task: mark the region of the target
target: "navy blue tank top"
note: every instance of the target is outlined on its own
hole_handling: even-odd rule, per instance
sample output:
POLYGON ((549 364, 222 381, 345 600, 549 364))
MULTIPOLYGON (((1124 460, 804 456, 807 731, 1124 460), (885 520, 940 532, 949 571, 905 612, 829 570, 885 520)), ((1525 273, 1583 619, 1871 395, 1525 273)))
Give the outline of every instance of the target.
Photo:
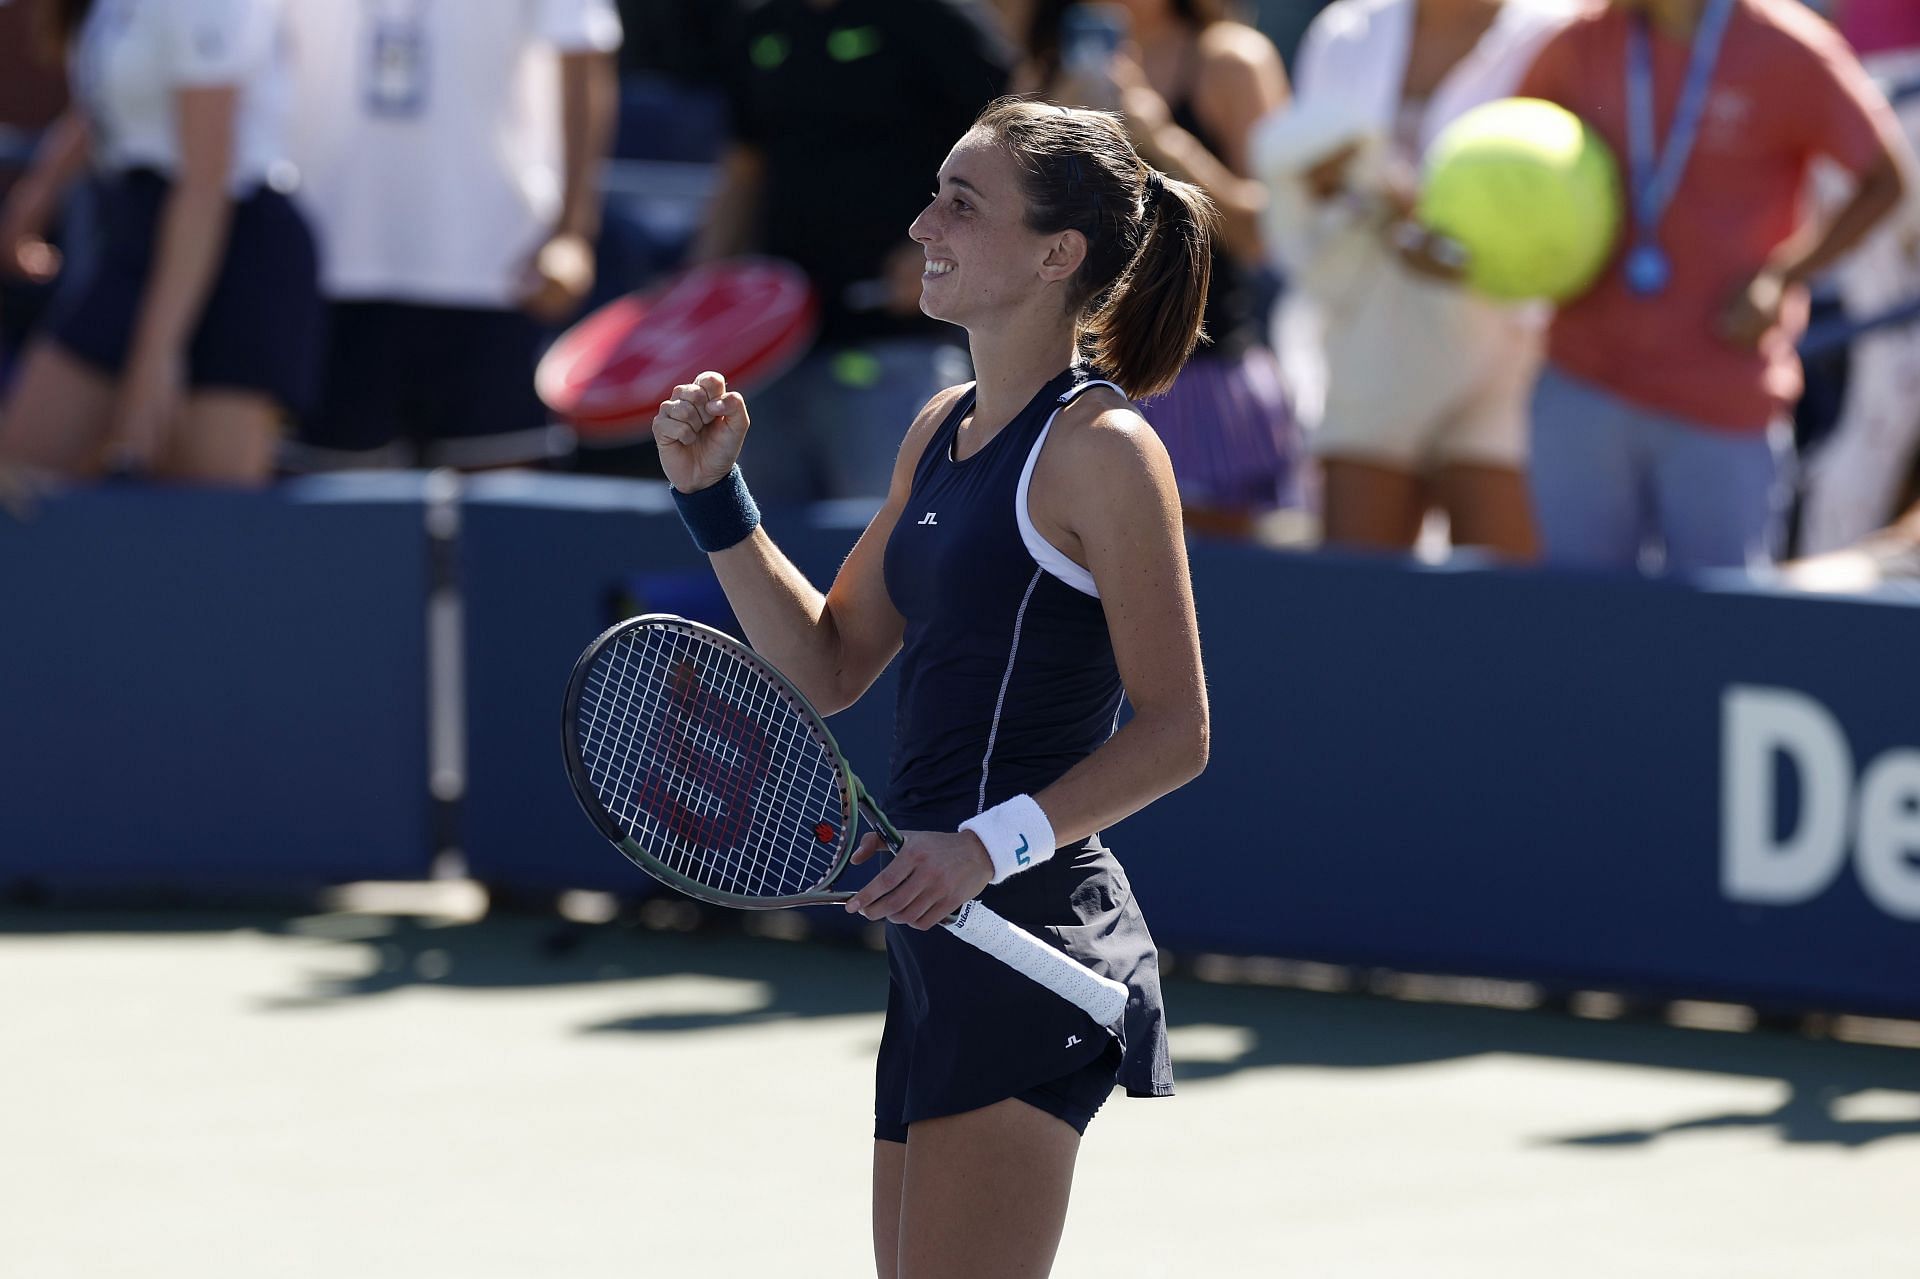
MULTIPOLYGON (((972 388, 963 393, 928 443, 916 469, 907 505, 887 542, 883 574, 894 604, 905 618, 891 781, 883 808, 900 829, 954 831, 962 821, 1016 794, 1040 792, 1113 734, 1123 693, 1102 606, 1090 574, 1044 541, 1026 519, 1028 481, 1054 414, 1095 382, 1077 368, 1054 377, 990 442, 962 462, 953 457, 959 424, 975 403, 972 388)), ((1056 1080, 1104 1056, 1116 1057, 1116 1082, 1136 1097, 1166 1095, 1173 1086, 1155 946, 1121 866, 1097 835, 1056 851, 1052 859, 981 892, 981 900, 1005 917, 1131 989, 1123 1023, 1102 1033, 1081 1011, 940 929, 887 928, 891 988, 877 1077, 876 1114, 892 1125, 969 1110, 1056 1080)))
POLYGON ((896 709, 896 731, 885 810, 901 829, 945 830, 1014 795, 1041 791, 1113 734, 1123 693, 1104 614, 1090 575, 1045 543, 1025 520, 1026 490, 1038 444, 1059 410, 1096 382, 1081 368, 1054 377, 993 439, 964 461, 953 456, 959 425, 975 403, 972 387, 962 394, 918 460, 908 503, 888 541, 884 559, 885 583, 895 606, 906 619, 896 709))

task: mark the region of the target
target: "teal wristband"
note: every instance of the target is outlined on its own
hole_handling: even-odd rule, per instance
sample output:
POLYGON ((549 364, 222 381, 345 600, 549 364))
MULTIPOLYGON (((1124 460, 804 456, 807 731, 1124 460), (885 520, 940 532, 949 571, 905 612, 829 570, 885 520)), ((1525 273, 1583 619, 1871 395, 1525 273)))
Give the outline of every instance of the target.
POLYGON ((722 479, 707 487, 688 493, 672 490, 675 505, 697 548, 709 553, 725 550, 746 539, 760 523, 760 512, 745 484, 741 470, 737 464, 722 479))

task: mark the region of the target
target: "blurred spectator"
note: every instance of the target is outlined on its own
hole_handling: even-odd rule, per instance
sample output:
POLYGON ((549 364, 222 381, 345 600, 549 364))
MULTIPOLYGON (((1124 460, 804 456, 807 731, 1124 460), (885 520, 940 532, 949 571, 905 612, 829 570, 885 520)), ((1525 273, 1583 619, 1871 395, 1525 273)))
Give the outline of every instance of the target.
POLYGON ((14 145, 52 123, 66 104, 65 81, 55 51, 44 45, 45 26, 38 0, 0 0, 0 129, 5 131, 0 150, 0 190, 14 178, 17 167, 14 145))
POLYGON ((26 167, 34 137, 57 119, 68 103, 58 41, 48 41, 47 16, 41 0, 0 0, 0 195, 4 195, 26 167))
POLYGON ((807 271, 821 297, 823 326, 813 352, 755 398, 755 434, 743 461, 762 502, 884 495, 904 428, 937 390, 968 378, 961 331, 926 319, 917 308, 924 253, 906 236, 950 144, 1005 86, 1010 58, 988 12, 972 0, 766 0, 743 13, 722 78, 732 97, 734 140, 722 160, 722 179, 693 256, 703 261, 756 251, 791 260, 807 271))
POLYGON ((1564 104, 1594 126, 1620 158, 1628 192, 1622 252, 1593 290, 1559 310, 1549 336, 1549 362, 1534 400, 1532 474, 1535 508, 1549 562, 1632 569, 1650 538, 1662 547, 1667 571, 1765 565, 1776 551, 1789 443, 1784 415, 1802 389, 1794 343, 1808 314, 1804 281, 1836 261, 1902 199, 1898 128, 1889 106, 1834 30, 1793 0, 1616 0, 1578 19, 1542 51, 1521 92, 1564 104), (1809 164, 1822 153, 1859 178, 1855 193, 1823 226, 1798 217, 1809 164))
MULTIPOLYGON (((34 36, 34 4, 23 0, 0 0, 0 201, 26 170, 37 136, 60 115, 66 105, 64 81, 57 54, 34 36)), ((50 296, 50 282, 23 273, 28 266, 9 257, 0 270, 0 399, 4 394, 11 362, 50 296)), ((0 226, 0 244, 13 245, 23 237, 0 226)), ((48 234, 46 241, 57 245, 60 237, 48 234)))
MULTIPOLYGON (((726 142, 726 94, 720 79, 726 60, 727 43, 737 22, 738 0, 619 0, 619 14, 625 34, 619 60, 621 110, 614 157, 710 166, 716 164, 726 142)), ((650 194, 652 174, 633 178, 636 193, 650 194)), ((679 247, 682 254, 691 237, 689 232, 679 247)))
POLYGON ((1227 19, 1222 0, 1128 0, 1120 5, 1085 6, 1062 0, 1033 0, 1026 42, 1027 61, 1015 87, 1061 102, 1120 111, 1136 147, 1148 164, 1204 188, 1220 209, 1222 221, 1213 257, 1205 322, 1208 337, 1169 392, 1139 406, 1170 451, 1189 528, 1224 536, 1249 536, 1262 515, 1279 508, 1303 506, 1304 440, 1281 376, 1279 361, 1265 342, 1268 309, 1255 277, 1266 260, 1260 217, 1267 194, 1250 176, 1249 135, 1256 122, 1282 106, 1289 96, 1285 69, 1273 44, 1255 29, 1227 19), (1067 48, 1090 10, 1097 21, 1104 10, 1128 42, 1117 50, 1067 48))
POLYGON ((49 272, 58 262, 40 236, 63 191, 91 161, 101 180, 98 240, 90 269, 64 280, 43 333, 25 355, 0 431, 0 457, 31 467, 80 476, 123 467, 175 479, 257 484, 269 477, 282 411, 300 408, 308 396, 317 312, 312 243, 302 219, 282 192, 292 180, 281 143, 285 90, 277 0, 40 0, 51 38, 67 52, 76 105, 49 129, 29 174, 15 187, 0 218, 7 229, 7 261, 17 270, 49 272))
POLYGON ((322 399, 288 459, 297 468, 405 464, 477 468, 537 462, 556 451, 532 378, 549 326, 571 318, 594 283, 600 171, 610 142, 617 94, 614 57, 622 32, 611 0, 385 0, 381 3, 298 3, 293 6, 298 115, 293 151, 304 175, 303 196, 319 231, 329 322, 322 399))
POLYGON ((1920 505, 1916 505, 1889 526, 1873 531, 1849 545, 1783 563, 1780 574, 1783 584, 1802 590, 1821 593, 1858 593, 1896 585, 1909 594, 1920 590, 1920 505))
MULTIPOLYGON (((1866 333, 1853 342, 1844 397, 1835 430, 1810 459, 1800 530, 1800 551, 1811 554, 1836 549, 1858 540, 1891 518, 1913 475, 1916 450, 1920 448, 1920 324, 1907 323, 1866 333)), ((1833 273, 1845 312, 1853 320, 1865 321, 1920 298, 1920 191, 1909 168, 1908 197, 1899 216, 1868 237, 1833 273)), ((1891 92, 1906 91, 1894 103, 1909 143, 1920 142, 1920 4, 1910 0, 1843 0, 1833 16, 1869 73, 1891 92)))
POLYGON ((1296 63, 1300 93, 1294 108, 1261 125, 1260 166, 1272 181, 1272 223, 1277 250, 1289 267, 1309 332, 1317 331, 1326 369, 1325 406, 1314 444, 1323 464, 1323 535, 1330 544, 1397 550, 1413 548, 1430 506, 1445 511, 1452 540, 1524 559, 1536 552, 1524 478, 1527 404, 1540 357, 1544 315, 1539 307, 1496 303, 1469 292, 1436 270, 1429 249, 1409 221, 1422 157, 1444 126, 1473 107, 1511 95, 1542 44, 1574 11, 1560 0, 1339 0, 1311 24, 1296 63))
POLYGON ((1016 42, 1024 41, 1029 33, 1035 8, 1039 0, 990 0, 991 8, 995 11, 1000 29, 1016 42))
POLYGON ((663 74, 692 83, 709 81, 724 68, 724 45, 742 0, 615 0, 625 36, 620 55, 621 74, 646 73, 663 74))

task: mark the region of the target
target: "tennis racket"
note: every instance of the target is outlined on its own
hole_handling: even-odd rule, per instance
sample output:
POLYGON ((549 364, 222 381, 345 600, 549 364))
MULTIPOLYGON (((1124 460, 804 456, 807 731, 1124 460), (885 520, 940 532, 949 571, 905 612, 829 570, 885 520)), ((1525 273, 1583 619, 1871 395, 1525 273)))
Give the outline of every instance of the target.
MULTIPOLYGON (((692 898, 724 906, 753 909, 845 903, 853 894, 832 889, 858 842, 861 816, 896 853, 902 838, 849 767, 820 715, 779 671, 745 645, 712 628, 669 615, 645 615, 621 622, 595 639, 574 665, 564 702, 564 746, 569 778, 578 800, 596 827, 642 870, 692 898)), ((950 932, 1071 1002, 1105 1027, 1118 1022, 1128 999, 1128 988, 1091 970, 974 900, 943 922, 950 932)))

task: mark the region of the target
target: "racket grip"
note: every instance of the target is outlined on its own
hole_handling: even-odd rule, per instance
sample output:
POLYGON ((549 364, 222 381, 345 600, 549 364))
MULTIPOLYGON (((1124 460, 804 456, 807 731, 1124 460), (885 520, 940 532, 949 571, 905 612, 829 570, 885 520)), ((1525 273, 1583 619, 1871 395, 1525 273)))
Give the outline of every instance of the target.
POLYGON ((1130 995, 1126 985, 1100 975, 1060 950, 1041 941, 976 900, 963 905, 944 926, 957 937, 1002 962, 1082 1009, 1102 1027, 1110 1027, 1120 1020, 1130 995))

